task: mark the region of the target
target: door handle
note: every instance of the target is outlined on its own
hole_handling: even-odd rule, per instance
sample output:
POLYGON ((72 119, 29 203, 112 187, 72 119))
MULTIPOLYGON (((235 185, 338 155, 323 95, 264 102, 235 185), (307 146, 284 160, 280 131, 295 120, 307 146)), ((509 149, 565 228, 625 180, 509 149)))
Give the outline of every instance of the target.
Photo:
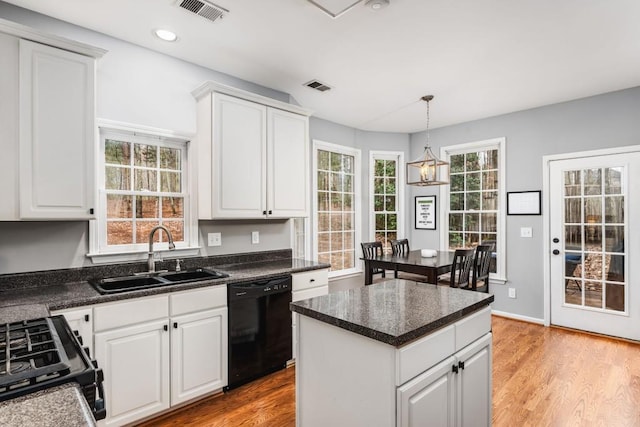
POLYGON ((557 249, 554 249, 552 253, 555 255, 559 255, 560 253, 561 252, 557 249))

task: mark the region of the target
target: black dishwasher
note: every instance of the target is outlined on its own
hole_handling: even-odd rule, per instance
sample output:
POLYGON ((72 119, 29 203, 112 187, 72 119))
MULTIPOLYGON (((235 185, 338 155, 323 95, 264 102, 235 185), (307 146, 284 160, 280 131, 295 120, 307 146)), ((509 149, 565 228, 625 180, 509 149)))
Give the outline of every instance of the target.
POLYGON ((291 290, 291 275, 266 280, 228 285, 228 384, 225 391, 285 367, 287 362, 292 356, 292 333, 291 314, 289 306, 292 299, 291 290))

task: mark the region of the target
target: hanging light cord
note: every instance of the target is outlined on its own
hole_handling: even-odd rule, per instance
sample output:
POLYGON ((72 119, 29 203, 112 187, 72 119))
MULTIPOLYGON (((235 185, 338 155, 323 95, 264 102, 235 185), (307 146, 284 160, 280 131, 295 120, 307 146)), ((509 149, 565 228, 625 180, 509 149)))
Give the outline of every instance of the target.
POLYGON ((427 118, 426 139, 426 143, 427 147, 425 147, 425 149, 429 148, 429 137, 430 117, 430 101, 433 100, 434 96, 432 95, 426 95, 422 97, 421 96, 421 100, 425 101, 427 105, 427 118))

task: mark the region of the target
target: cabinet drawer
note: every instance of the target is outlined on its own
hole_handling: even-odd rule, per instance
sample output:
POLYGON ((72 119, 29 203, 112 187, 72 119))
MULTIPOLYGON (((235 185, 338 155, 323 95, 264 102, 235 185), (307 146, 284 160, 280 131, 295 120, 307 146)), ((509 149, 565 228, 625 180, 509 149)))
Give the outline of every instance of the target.
POLYGON ((302 290, 319 286, 328 285, 328 269, 323 269, 321 270, 316 270, 300 273, 296 273, 292 275, 292 290, 295 291, 302 290))
POLYGON ((298 301, 311 298, 328 294, 328 285, 323 285, 325 286, 320 286, 292 292, 292 302, 298 301))
POLYGON ((225 307, 227 304, 227 289, 226 285, 220 285, 201 289, 192 290, 170 295, 170 315, 174 316, 204 310, 220 307, 225 307))
POLYGON ((455 347, 456 351, 465 347, 483 335, 491 331, 491 311, 490 307, 487 307, 462 319, 455 324, 456 328, 455 335, 455 347))
POLYGON ((169 316, 168 303, 168 295, 138 299, 101 305, 94 308, 94 332, 98 332, 123 326, 127 326, 158 319, 165 319, 169 316))
POLYGON ((438 363, 455 352, 455 325, 450 325, 446 327, 407 345, 397 350, 397 361, 398 367, 397 372, 396 385, 399 386, 434 365, 438 363))

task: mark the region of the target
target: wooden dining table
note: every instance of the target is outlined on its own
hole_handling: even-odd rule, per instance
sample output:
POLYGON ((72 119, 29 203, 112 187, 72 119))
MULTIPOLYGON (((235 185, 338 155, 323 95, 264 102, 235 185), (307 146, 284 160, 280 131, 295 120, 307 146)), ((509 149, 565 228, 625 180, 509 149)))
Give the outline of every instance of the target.
POLYGON ((386 254, 372 258, 362 258, 365 265, 365 285, 370 285, 372 282, 372 271, 377 268, 388 270, 408 272, 425 276, 428 283, 437 284, 437 277, 450 271, 454 258, 454 251, 437 251, 436 257, 421 257, 421 250, 414 250, 403 256, 399 255, 386 254))

